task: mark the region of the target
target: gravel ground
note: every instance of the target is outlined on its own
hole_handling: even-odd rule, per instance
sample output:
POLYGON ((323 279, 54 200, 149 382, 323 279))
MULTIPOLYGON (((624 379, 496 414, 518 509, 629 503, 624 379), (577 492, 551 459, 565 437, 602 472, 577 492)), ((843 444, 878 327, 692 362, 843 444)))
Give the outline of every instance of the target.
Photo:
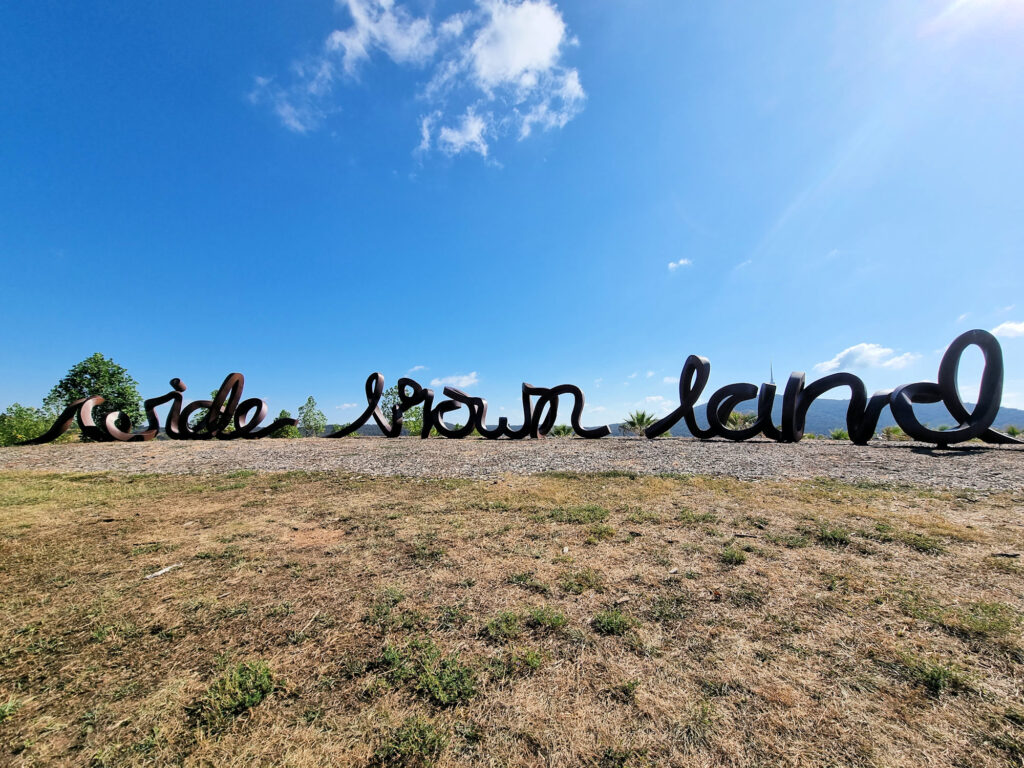
POLYGON ((336 440, 310 439, 208 442, 159 441, 140 444, 69 444, 0 448, 0 470, 201 474, 247 469, 267 471, 296 470, 329 470, 371 475, 484 478, 558 470, 582 472, 621 470, 646 474, 675 473, 723 475, 747 480, 826 477, 847 481, 868 480, 942 487, 996 490, 1024 488, 1024 448, 975 446, 941 450, 909 442, 879 442, 861 448, 844 441, 806 440, 798 444, 779 444, 767 441, 729 442, 671 438, 652 441, 640 439, 550 439, 534 441, 354 438, 336 440))

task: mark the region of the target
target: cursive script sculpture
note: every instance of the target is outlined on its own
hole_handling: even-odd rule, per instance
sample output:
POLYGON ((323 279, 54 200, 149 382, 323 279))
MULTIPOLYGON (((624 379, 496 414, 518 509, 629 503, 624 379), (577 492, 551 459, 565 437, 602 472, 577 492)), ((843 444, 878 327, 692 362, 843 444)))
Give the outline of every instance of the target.
MULTIPOLYGON (((1000 444, 1024 442, 992 429, 1001 401, 1004 369, 1001 348, 996 338, 985 330, 971 330, 956 338, 942 358, 936 382, 918 382, 868 396, 863 380, 848 372, 831 374, 806 385, 804 373, 791 373, 782 397, 781 424, 775 424, 771 415, 777 387, 773 384, 734 383, 720 388, 709 397, 705 410, 708 427, 699 425, 694 410, 710 378, 710 361, 693 354, 686 359, 679 379, 679 407, 644 431, 647 438, 656 438, 683 420, 694 438, 707 439, 719 437, 740 442, 760 435, 781 442, 798 442, 803 438, 807 411, 815 400, 833 389, 847 387, 851 391, 846 426, 852 443, 864 445, 874 436, 882 410, 889 406, 897 423, 910 438, 944 446, 975 439, 1000 444), (978 402, 970 412, 957 391, 958 368, 965 349, 978 346, 985 360, 978 402), (945 431, 932 430, 917 419, 913 404, 942 402, 959 426, 945 431), (756 422, 740 430, 727 427, 728 417, 740 403, 757 399, 756 422)), ((495 427, 487 427, 487 400, 447 386, 442 391, 447 398, 435 404, 435 392, 406 377, 398 380, 398 404, 386 415, 379 406, 386 388, 382 373, 372 373, 365 382, 366 409, 356 420, 324 437, 339 438, 351 434, 373 420, 386 438, 397 437, 403 432, 403 415, 412 408, 423 406, 422 439, 434 431, 446 438, 461 439, 475 432, 487 439, 541 438, 549 433, 556 423, 561 396, 572 397, 570 421, 574 434, 587 440, 610 435, 609 426, 587 428, 580 424, 586 398, 576 385, 564 384, 549 388, 522 384, 522 425, 513 429, 503 415, 495 427), (465 426, 448 427, 444 416, 465 406, 470 415, 465 426)), ((92 408, 105 400, 97 395, 79 399, 68 405, 46 433, 21 445, 48 443, 63 434, 76 419, 83 434, 96 441, 151 441, 160 431, 155 408, 172 403, 163 427, 167 438, 180 440, 255 439, 269 435, 282 426, 298 424, 295 419, 278 419, 263 429, 257 428, 267 416, 267 403, 256 398, 241 400, 245 377, 234 372, 227 377, 212 400, 197 400, 182 408, 185 384, 172 378, 170 393, 144 402, 149 427, 139 432, 118 429, 119 412, 108 414, 100 426, 93 421, 92 408), (190 427, 190 416, 205 408, 205 415, 190 427)))

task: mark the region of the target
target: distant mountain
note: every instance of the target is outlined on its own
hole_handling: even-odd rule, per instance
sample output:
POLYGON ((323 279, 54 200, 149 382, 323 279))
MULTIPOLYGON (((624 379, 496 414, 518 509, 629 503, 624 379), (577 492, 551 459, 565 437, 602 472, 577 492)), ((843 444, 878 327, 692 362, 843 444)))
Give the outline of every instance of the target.
MULTIPOLYGON (((805 432, 827 436, 832 429, 846 429, 846 412, 850 400, 836 400, 820 398, 812 404, 807 414, 805 432)), ((934 427, 945 425, 952 427, 956 425, 941 403, 915 405, 915 410, 920 421, 934 427)), ((1024 429, 1024 410, 1003 407, 999 411, 993 428, 1003 431, 1011 424, 1024 429)), ((876 430, 881 431, 884 427, 897 425, 890 411, 887 407, 881 415, 876 430)), ((374 422, 358 429, 359 434, 369 436, 380 436, 381 432, 374 422)), ((777 424, 781 421, 782 397, 777 395, 773 407, 773 418, 777 424)), ((672 428, 671 435, 683 437, 691 436, 684 423, 680 422, 672 428)), ((706 425, 704 405, 698 405, 696 410, 700 425, 706 425)), ((609 424, 613 436, 621 436, 620 424, 609 424)), ((339 425, 329 425, 327 434, 337 429, 339 425)), ((969 411, 974 408, 974 404, 965 404, 969 411)))
MULTIPOLYGON (((846 413, 850 400, 837 400, 818 398, 811 406, 807 414, 805 432, 827 436, 832 429, 846 429, 846 413)), ((915 412, 921 422, 936 428, 943 425, 954 427, 955 423, 941 403, 915 405, 915 412)), ((1004 407, 1000 409, 993 427, 1003 432, 1010 424, 1024 429, 1024 410, 1004 407)), ((878 422, 877 431, 897 424, 890 411, 887 407, 882 413, 878 422)), ((781 422, 782 396, 776 396, 773 408, 773 418, 776 424, 781 422)), ((680 422, 670 430, 673 436, 691 436, 684 423, 680 422)), ((700 405, 695 408, 700 425, 706 425, 704 405, 700 405)), ((614 434, 620 434, 619 425, 611 425, 614 434)), ((965 404, 968 410, 974 409, 974 404, 965 404)))

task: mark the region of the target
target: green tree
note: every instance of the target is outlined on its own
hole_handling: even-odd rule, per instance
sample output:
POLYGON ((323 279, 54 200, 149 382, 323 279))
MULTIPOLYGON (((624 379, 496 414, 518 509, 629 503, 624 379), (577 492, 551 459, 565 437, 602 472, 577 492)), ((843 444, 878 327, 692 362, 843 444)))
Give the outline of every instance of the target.
MULTIPOLYGON (((189 417, 189 427, 193 430, 197 430, 207 416, 209 409, 205 408, 199 408, 189 417)), ((227 426, 220 431, 221 434, 227 434, 234 430, 233 422, 229 422, 227 426)), ((215 399, 220 389, 215 389, 210 391, 210 400, 215 399)))
MULTIPOLYGON (((136 427, 143 421, 142 398, 138 391, 138 384, 124 368, 99 353, 95 353, 72 367, 64 377, 53 387, 44 400, 44 409, 51 413, 58 413, 71 402, 77 399, 97 395, 104 397, 106 401, 94 408, 93 417, 97 425, 101 425, 107 414, 120 410, 136 427)), ((130 426, 123 417, 116 422, 119 429, 128 430, 130 426)))
POLYGON ((53 420, 50 415, 42 410, 32 407, 23 406, 17 403, 12 403, 0 416, 0 445, 11 445, 40 436, 51 426, 53 420))
POLYGON ((574 433, 573 428, 569 425, 555 425, 552 429, 550 434, 555 437, 572 437, 574 433))
POLYGON ((642 410, 637 410, 627 415, 626 419, 620 426, 620 431, 632 433, 638 436, 642 435, 647 427, 655 423, 656 419, 654 415, 642 410))
POLYGON ((311 395, 304 405, 299 408, 298 415, 300 428, 309 436, 317 437, 324 432, 327 422, 325 415, 318 408, 316 402, 311 395))
MULTIPOLYGON (((291 425, 285 425, 278 428, 268 435, 272 438, 297 438, 301 436, 298 427, 291 425)), ((281 410, 277 418, 280 419, 288 419, 293 418, 288 410, 281 410)))

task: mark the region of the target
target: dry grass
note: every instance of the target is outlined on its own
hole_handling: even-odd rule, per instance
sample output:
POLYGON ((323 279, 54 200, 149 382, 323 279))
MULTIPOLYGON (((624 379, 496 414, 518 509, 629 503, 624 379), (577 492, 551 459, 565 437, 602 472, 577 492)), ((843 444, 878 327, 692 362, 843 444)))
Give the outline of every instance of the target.
POLYGON ((835 482, 750 483, 719 478, 565 474, 486 481, 363 479, 327 474, 238 474, 217 477, 0 474, 0 763, 12 765, 869 766, 1021 766, 1024 755, 1022 612, 1024 573, 1019 560, 993 555, 1024 551, 1020 493, 954 492, 835 482))

